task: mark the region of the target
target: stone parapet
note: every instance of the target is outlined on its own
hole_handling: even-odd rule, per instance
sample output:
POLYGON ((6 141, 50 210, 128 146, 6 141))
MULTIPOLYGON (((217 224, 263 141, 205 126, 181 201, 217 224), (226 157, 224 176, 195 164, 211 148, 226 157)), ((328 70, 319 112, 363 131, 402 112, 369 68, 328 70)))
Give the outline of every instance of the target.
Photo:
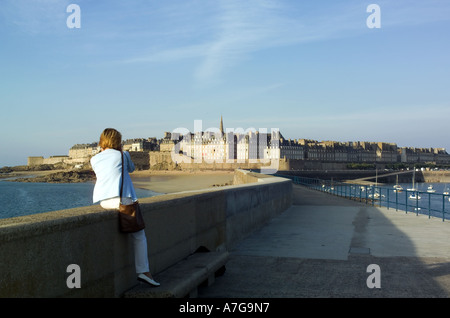
MULTIPOLYGON (((0 220, 0 297, 122 297, 125 292, 137 284, 134 268, 134 257, 131 236, 118 232, 118 217, 116 211, 103 209, 97 205, 0 220), (81 288, 69 288, 68 280, 72 278, 71 264, 77 265, 80 270, 81 288)), ((272 217, 286 210, 292 203, 292 184, 290 180, 282 178, 251 173, 251 177, 259 180, 255 182, 197 191, 189 191, 146 198, 140 200, 146 224, 146 233, 148 241, 150 267, 153 274, 158 274, 194 253, 199 249, 213 251, 227 251, 240 240, 262 225, 272 217)), ((249 174, 241 170, 236 170, 236 175, 249 174)), ((236 177, 242 181, 246 178, 236 177)))

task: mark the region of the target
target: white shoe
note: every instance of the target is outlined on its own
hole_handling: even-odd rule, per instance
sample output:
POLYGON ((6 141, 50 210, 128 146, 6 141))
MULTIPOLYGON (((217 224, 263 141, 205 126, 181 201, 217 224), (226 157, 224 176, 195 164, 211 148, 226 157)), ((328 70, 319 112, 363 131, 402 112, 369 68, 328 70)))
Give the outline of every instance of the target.
POLYGON ((147 276, 148 275, 143 274, 139 274, 138 276, 138 280, 145 282, 151 285, 156 287, 161 285, 159 284, 161 283, 159 283, 152 279, 147 276))

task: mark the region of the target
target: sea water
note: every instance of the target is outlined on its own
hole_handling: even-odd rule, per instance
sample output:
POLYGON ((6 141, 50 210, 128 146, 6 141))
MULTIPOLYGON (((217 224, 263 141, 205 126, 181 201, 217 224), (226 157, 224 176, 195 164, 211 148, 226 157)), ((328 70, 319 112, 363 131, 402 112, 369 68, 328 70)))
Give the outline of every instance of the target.
MULTIPOLYGON (((444 191, 450 192, 450 184, 442 183, 424 183, 420 182, 415 184, 415 187, 418 192, 419 199, 410 198, 410 195, 415 193, 412 191, 406 190, 412 188, 412 183, 400 183, 403 189, 403 191, 395 193, 392 184, 381 185, 377 191, 381 191, 382 198, 375 201, 378 204, 393 209, 397 209, 418 214, 423 214, 446 219, 450 219, 450 196, 443 195, 444 191), (427 192, 430 185, 436 191, 432 193, 427 192)), ((363 198, 366 196, 363 193, 363 198)))
MULTIPOLYGON (((4 181, 0 181, 0 219, 15 217, 66 209, 93 205, 92 197, 94 186, 94 182, 77 183, 36 183, 4 181)), ((136 188, 136 193, 138 198, 150 197, 159 194, 150 190, 136 188)))

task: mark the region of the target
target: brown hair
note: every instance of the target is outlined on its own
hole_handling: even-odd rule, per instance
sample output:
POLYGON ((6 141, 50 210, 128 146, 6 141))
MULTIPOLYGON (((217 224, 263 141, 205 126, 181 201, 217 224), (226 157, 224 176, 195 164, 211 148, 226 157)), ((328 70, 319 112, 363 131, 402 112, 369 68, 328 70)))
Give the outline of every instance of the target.
POLYGON ((116 129, 110 128, 106 128, 102 133, 100 137, 99 146, 103 149, 109 148, 113 149, 120 150, 122 149, 121 145, 121 141, 122 137, 120 131, 119 133, 116 129))

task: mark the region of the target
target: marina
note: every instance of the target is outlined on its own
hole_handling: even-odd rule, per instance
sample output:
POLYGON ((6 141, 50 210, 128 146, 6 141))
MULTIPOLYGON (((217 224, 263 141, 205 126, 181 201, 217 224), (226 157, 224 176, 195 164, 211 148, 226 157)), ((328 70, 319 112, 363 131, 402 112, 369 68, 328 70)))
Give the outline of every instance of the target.
POLYGON ((398 211, 403 211, 406 213, 424 214, 433 217, 442 218, 443 221, 450 218, 450 184, 444 183, 436 183, 420 182, 388 184, 377 185, 377 183, 371 184, 358 184, 310 178, 291 176, 284 176, 292 179, 294 183, 303 185, 313 189, 354 200, 367 203, 376 206, 381 206, 398 211))

